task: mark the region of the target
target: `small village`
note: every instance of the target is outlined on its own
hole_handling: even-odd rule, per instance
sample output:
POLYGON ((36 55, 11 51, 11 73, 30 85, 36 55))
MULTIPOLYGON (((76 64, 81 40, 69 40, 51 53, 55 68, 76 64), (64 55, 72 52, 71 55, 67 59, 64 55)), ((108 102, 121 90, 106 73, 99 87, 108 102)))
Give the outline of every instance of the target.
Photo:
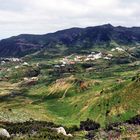
POLYGON ((90 54, 86 55, 79 55, 73 54, 69 56, 67 56, 58 61, 58 65, 57 63, 54 67, 56 69, 60 69, 65 67, 69 67, 67 66, 70 65, 72 66, 78 63, 85 63, 92 62, 99 59, 110 60, 111 60, 113 56, 114 55, 100 52, 91 52, 90 54))
POLYGON ((53 67, 57 68, 64 67, 67 65, 73 65, 78 63, 82 63, 91 62, 99 59, 110 60, 113 58, 113 53, 116 52, 120 52, 118 53, 122 52, 122 53, 126 51, 125 49, 118 47, 114 48, 109 51, 109 54, 108 52, 94 51, 88 54, 82 55, 73 54, 68 56, 66 56, 60 60, 59 60, 58 64, 53 67))
MULTIPOLYGON (((92 51, 91 53, 87 54, 81 54, 83 55, 76 54, 72 54, 68 56, 64 56, 64 57, 60 59, 55 61, 54 65, 52 65, 53 67, 54 72, 64 73, 68 73, 75 72, 75 67, 74 67, 76 64, 89 63, 93 62, 99 59, 107 60, 110 61, 113 57, 113 52, 117 51, 120 52, 125 52, 125 50, 121 48, 117 47, 112 49, 107 53, 99 51, 92 51)), ((14 58, 0 58, 0 65, 1 65, 0 69, 0 73, 5 72, 10 72, 11 70, 11 68, 10 67, 6 67, 4 66, 8 65, 14 66, 14 69, 18 69, 22 67, 27 67, 32 66, 27 60, 27 62, 21 58, 16 58, 12 57, 14 58)), ((37 67, 41 64, 37 63, 36 65, 37 67)), ((7 80, 6 76, 5 77, 7 80)), ((47 65, 47 62, 46 63, 47 65)))

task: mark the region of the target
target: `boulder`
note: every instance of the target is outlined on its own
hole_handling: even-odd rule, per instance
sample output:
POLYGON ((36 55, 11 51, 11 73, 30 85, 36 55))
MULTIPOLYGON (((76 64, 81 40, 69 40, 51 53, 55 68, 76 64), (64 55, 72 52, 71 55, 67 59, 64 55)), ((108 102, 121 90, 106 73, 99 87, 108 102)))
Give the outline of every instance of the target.
POLYGON ((74 137, 70 134, 67 134, 64 128, 62 127, 58 127, 60 128, 54 128, 54 130, 56 130, 58 134, 63 134, 65 136, 70 137, 74 137))
POLYGON ((6 129, 0 128, 0 137, 3 137, 10 138, 10 134, 9 133, 6 129))
POLYGON ((60 133, 66 136, 67 135, 65 129, 62 127, 58 127, 60 128, 56 128, 57 133, 60 134, 60 133))

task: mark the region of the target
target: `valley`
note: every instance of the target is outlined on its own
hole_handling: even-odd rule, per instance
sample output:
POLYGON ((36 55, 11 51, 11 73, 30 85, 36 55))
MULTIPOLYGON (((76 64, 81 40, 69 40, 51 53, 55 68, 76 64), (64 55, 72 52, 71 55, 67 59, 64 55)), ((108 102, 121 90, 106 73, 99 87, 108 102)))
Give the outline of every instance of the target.
MULTIPOLYGON (((74 46, 76 41, 69 43, 74 47, 71 49, 66 40, 61 40, 61 30, 60 32, 46 36, 52 41, 55 37, 55 41, 54 47, 48 45, 48 48, 44 48, 31 52, 22 53, 22 57, 14 56, 12 52, 9 58, 6 53, 4 58, 1 54, 0 63, 0 127, 5 128, 12 136, 12 140, 25 139, 49 139, 53 140, 70 139, 80 140, 91 139, 110 139, 111 136, 114 140, 119 139, 131 138, 138 139, 140 136, 140 107, 140 48, 138 38, 134 44, 130 38, 130 42, 126 42, 120 43, 116 42, 118 38, 114 41, 103 40, 103 42, 98 38, 97 43, 92 47, 83 47, 84 42, 80 47, 74 46), (67 133, 57 133, 55 130, 59 127, 64 127, 67 133), (100 42, 104 44, 97 44, 100 42)), ((112 32, 113 27, 109 25, 105 25, 100 27, 95 27, 92 32, 94 35, 94 30, 108 30, 112 32)), ((33 38, 17 39, 20 48, 31 44, 19 44, 19 42, 30 41, 36 44, 33 38)), ((62 33, 65 32, 70 36, 74 29, 72 30, 62 31, 62 33)), ((115 32, 122 29, 114 27, 115 32)), ((11 42, 13 38, 18 38, 13 36, 10 40, 11 42)), ((78 29, 75 34, 80 32, 78 29)), ((102 37, 105 35, 101 32, 102 37)), ((117 32, 115 36, 119 36, 117 32)), ((88 36, 89 40, 92 37, 88 36)), ((88 30, 92 30, 89 27, 88 30)))
POLYGON ((122 64, 110 64, 110 62, 114 60, 110 59, 98 58, 98 59, 86 61, 78 61, 71 63, 76 59, 74 58, 69 60, 64 57, 62 61, 58 59, 34 61, 26 60, 26 62, 23 61, 17 64, 14 62, 7 62, 3 64, 4 71, 0 73, 2 74, 1 79, 0 86, 1 84, 0 103, 0 121, 7 122, 23 122, 32 120, 41 121, 49 121, 66 127, 70 127, 74 125, 78 126, 81 120, 85 120, 89 117, 99 123, 103 127, 111 123, 118 122, 123 122, 140 113, 139 107, 140 93, 140 82, 132 79, 138 75, 140 71, 139 66, 140 61, 135 61, 130 63, 122 64), (6 69, 8 71, 5 73, 6 69))

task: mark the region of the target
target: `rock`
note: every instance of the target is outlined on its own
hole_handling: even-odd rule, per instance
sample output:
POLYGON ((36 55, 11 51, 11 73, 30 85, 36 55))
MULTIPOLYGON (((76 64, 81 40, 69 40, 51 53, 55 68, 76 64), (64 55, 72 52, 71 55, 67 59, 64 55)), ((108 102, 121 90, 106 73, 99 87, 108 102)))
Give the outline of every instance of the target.
POLYGON ((29 65, 26 61, 25 63, 24 61, 23 66, 29 66, 29 65))
POLYGON ((56 128, 57 133, 60 134, 60 133, 66 136, 67 135, 65 129, 62 127, 58 127, 60 128, 56 128))
POLYGON ((69 137, 73 137, 72 134, 68 134, 67 136, 69 137))
POLYGON ((32 77, 31 80, 33 80, 38 81, 38 77, 32 77))
POLYGON ((28 81, 30 79, 26 77, 23 78, 24 81, 28 81))
POLYGON ((6 129, 0 128, 0 137, 5 137, 10 138, 10 134, 9 133, 6 129))
POLYGON ((62 127, 58 127, 60 128, 53 128, 53 130, 56 130, 58 134, 63 134, 65 136, 70 137, 74 137, 70 134, 67 134, 64 128, 62 127))

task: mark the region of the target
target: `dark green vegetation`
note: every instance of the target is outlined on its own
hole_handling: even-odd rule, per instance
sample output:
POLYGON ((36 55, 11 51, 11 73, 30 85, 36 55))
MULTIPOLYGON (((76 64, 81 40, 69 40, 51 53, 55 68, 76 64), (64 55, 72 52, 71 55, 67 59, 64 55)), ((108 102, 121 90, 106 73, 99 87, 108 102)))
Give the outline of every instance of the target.
POLYGON ((134 117, 122 123, 122 122, 115 123, 111 123, 104 128, 100 128, 100 124, 97 123, 92 120, 88 119, 85 121, 81 121, 79 126, 73 125, 75 126, 69 127, 70 128, 65 127, 66 131, 71 133, 72 135, 73 133, 73 137, 68 137, 61 134, 59 134, 52 128, 59 127, 59 125, 55 125, 54 123, 50 122, 40 121, 36 121, 32 120, 21 123, 8 123, 10 122, 1 123, 0 126, 5 128, 11 134, 11 138, 0 137, 1 140, 21 140, 19 139, 26 140, 36 140, 40 139, 51 140, 83 140, 87 139, 91 140, 98 139, 107 139, 107 140, 111 138, 112 139, 130 139, 130 138, 134 139, 138 139, 140 135, 139 133, 140 131, 140 116, 138 115, 134 117))
MULTIPOLYGON (((32 121, 28 121, 23 123, 2 123, 2 126, 6 128, 10 134, 14 134, 13 135, 11 138, 12 139, 21 140, 19 139, 28 140, 26 139, 35 140, 41 139, 58 140, 62 139, 66 140, 70 140, 72 139, 65 136, 61 135, 63 134, 58 134, 53 130, 50 128, 58 127, 58 125, 56 125, 50 122, 36 121, 30 120, 32 121)), ((2 138, 5 139, 7 138, 2 138)))

